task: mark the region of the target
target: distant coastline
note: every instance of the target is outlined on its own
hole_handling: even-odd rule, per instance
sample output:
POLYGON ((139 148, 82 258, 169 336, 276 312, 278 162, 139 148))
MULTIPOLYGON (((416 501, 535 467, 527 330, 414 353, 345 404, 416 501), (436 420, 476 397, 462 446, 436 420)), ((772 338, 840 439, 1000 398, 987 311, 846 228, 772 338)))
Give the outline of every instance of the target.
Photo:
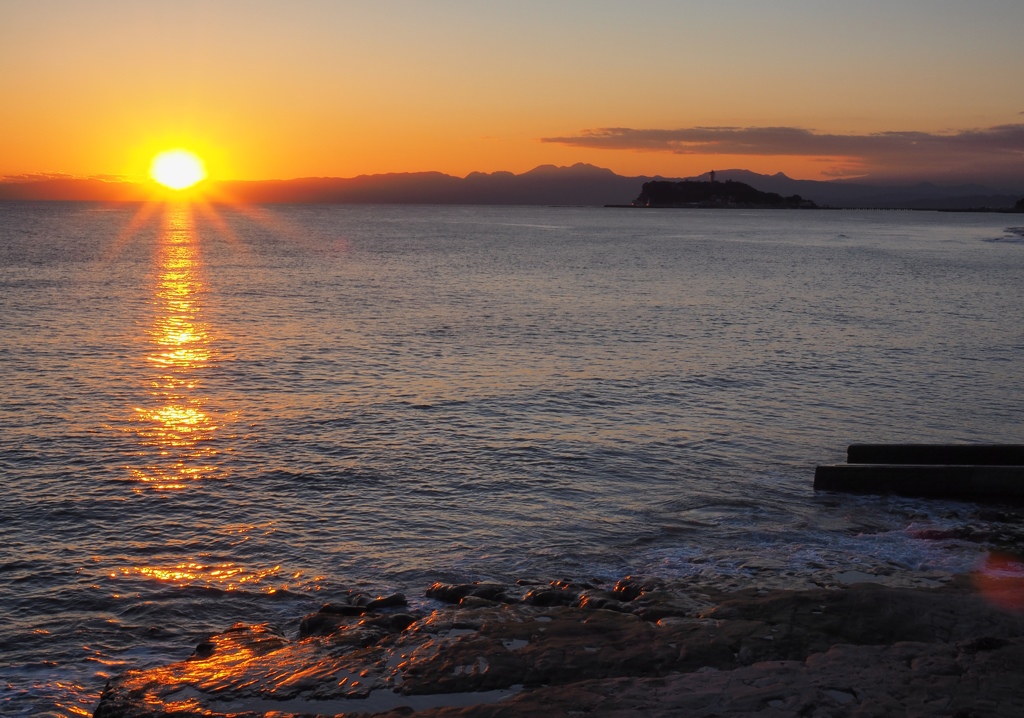
MULTIPOLYGON (((717 172, 717 181, 709 182, 711 173, 689 178, 668 178, 657 176, 621 176, 607 169, 583 163, 565 167, 543 165, 518 175, 510 172, 476 173, 458 177, 437 172, 395 173, 342 178, 320 177, 258 181, 207 181, 202 197, 211 203, 288 204, 411 204, 624 206, 642 195, 648 185, 656 188, 682 184, 686 188, 668 202, 659 194, 651 206, 670 206, 735 208, 791 206, 787 202, 799 197, 799 208, 898 209, 993 212, 1019 211, 1024 191, 1024 177, 1018 187, 996 188, 979 185, 942 186, 926 183, 909 186, 884 186, 841 181, 795 180, 781 173, 766 175, 738 169, 717 172), (710 185, 726 193, 702 198, 700 188, 710 185)), ((12 177, 0 180, 0 201, 147 202, 155 197, 151 183, 113 178, 78 178, 52 175, 12 177)))

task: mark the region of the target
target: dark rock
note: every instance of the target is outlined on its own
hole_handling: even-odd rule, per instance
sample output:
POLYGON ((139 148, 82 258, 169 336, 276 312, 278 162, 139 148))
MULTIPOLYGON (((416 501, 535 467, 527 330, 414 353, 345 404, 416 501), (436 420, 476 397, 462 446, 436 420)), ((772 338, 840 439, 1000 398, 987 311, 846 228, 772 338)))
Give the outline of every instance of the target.
POLYGON ((579 595, 576 605, 581 608, 593 610, 601 609, 619 611, 625 610, 622 602, 614 598, 610 592, 593 589, 583 591, 579 595))
POLYGON ((474 584, 472 590, 469 595, 480 598, 490 600, 506 602, 510 600, 507 594, 507 587, 497 584, 474 584))
POLYGON ((353 618, 340 614, 326 613, 321 611, 306 616, 301 620, 298 634, 300 639, 305 639, 314 636, 329 636, 343 626, 348 625, 353 618))
POLYGON ((990 542, 993 538, 993 533, 986 531, 980 531, 969 526, 950 529, 924 529, 911 532, 913 537, 925 540, 945 541, 946 540, 963 540, 977 543, 990 542))
POLYGON ((300 623, 299 638, 303 639, 315 636, 330 636, 351 625, 368 626, 383 628, 390 633, 403 630, 417 619, 407 614, 394 614, 372 615, 372 611, 377 608, 388 608, 408 605, 404 595, 397 593, 392 595, 367 601, 363 606, 344 604, 325 604, 316 613, 305 616, 300 623))
POLYGON ((207 660, 192 660, 142 671, 130 671, 110 683, 95 714, 103 718, 204 714, 212 717, 246 715, 247 701, 290 701, 288 712, 336 714, 344 709, 336 701, 395 691, 412 698, 434 695, 447 707, 417 707, 419 717, 572 715, 607 716, 790 716, 953 715, 1017 716, 1024 714, 1024 688, 1019 669, 1024 663, 1024 616, 1001 610, 977 594, 970 580, 956 581, 941 589, 915 590, 860 584, 841 590, 779 591, 751 590, 730 595, 697 615, 698 601, 680 584, 633 578, 622 581, 613 594, 567 582, 530 586, 529 593, 546 601, 575 596, 576 605, 495 604, 471 594, 474 584, 463 585, 466 607, 440 609, 422 617, 396 613, 367 614, 357 618, 319 611, 303 620, 324 622, 327 637, 291 642, 267 626, 237 626, 206 641, 215 647, 207 660), (507 689, 525 685, 523 692, 496 703, 467 705, 470 695, 446 705, 443 695, 507 689), (620 604, 637 613, 602 610, 593 606, 629 595, 634 598, 620 604))
POLYGON ((567 606, 577 602, 577 595, 567 591, 552 589, 535 589, 526 593, 523 598, 523 602, 536 606, 567 606))
POLYGON ((957 647, 961 652, 973 654, 982 651, 989 651, 998 649, 1008 645, 1009 641, 1006 639, 989 636, 985 636, 962 641, 957 643, 957 647))
POLYGON ((403 631, 416 621, 417 617, 409 614, 401 613, 391 613, 377 616, 365 617, 359 621, 359 625, 378 627, 393 633, 403 631))
POLYGON ((393 632, 390 626, 384 626, 361 622, 354 626, 344 626, 330 635, 330 643, 332 647, 345 646, 364 648, 374 645, 393 632))
POLYGON ((216 647, 215 644, 209 641, 205 641, 198 643, 192 655, 193 658, 202 660, 210 657, 214 652, 216 647))
POLYGON ((318 612, 324 614, 343 616, 354 616, 361 615, 366 612, 366 607, 358 605, 329 603, 322 606, 318 612))
POLYGON ((664 582, 657 579, 639 577, 627 576, 616 583, 612 593, 618 599, 622 601, 630 601, 634 600, 647 591, 655 590, 663 586, 664 582))
POLYGON ((370 610, 377 610, 382 608, 399 607, 406 606, 408 603, 406 597, 401 593, 395 593, 390 595, 378 597, 367 603, 366 608, 370 610))
POLYGON ((508 602, 506 594, 507 588, 499 584, 480 583, 455 585, 451 584, 433 583, 426 591, 425 595, 430 598, 457 605, 465 596, 472 596, 489 600, 502 600, 508 602))
POLYGON ((458 604, 460 608, 479 608, 490 607, 498 605, 498 601, 471 595, 467 595, 461 599, 458 604))
POLYGON ((425 593, 426 597, 431 598, 448 603, 457 603, 471 592, 472 588, 470 585, 454 585, 437 582, 426 589, 425 593))
POLYGON ((954 716, 1017 717, 1024 706, 1019 685, 1019 664, 1013 662, 1024 658, 1024 641, 1017 639, 987 657, 995 659, 984 663, 942 645, 913 643, 890 646, 838 646, 800 661, 769 661, 727 671, 707 671, 669 674, 661 677, 594 679, 539 688, 495 704, 476 706, 461 711, 429 710, 417 713, 418 718, 462 717, 467 718, 518 718, 524 716, 586 715, 590 718, 619 718, 624 716, 708 718, 730 716, 830 716, 834 717, 915 715, 924 718, 947 718, 954 716))

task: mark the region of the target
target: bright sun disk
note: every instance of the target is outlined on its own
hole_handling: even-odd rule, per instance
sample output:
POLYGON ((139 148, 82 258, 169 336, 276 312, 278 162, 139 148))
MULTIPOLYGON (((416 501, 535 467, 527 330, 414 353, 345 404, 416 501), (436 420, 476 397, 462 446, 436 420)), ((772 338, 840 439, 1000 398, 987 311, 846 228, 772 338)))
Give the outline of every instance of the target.
POLYGON ((203 162, 196 154, 180 148, 159 153, 153 160, 150 169, 150 175, 157 182, 169 188, 176 190, 181 190, 192 186, 206 178, 206 170, 203 162))

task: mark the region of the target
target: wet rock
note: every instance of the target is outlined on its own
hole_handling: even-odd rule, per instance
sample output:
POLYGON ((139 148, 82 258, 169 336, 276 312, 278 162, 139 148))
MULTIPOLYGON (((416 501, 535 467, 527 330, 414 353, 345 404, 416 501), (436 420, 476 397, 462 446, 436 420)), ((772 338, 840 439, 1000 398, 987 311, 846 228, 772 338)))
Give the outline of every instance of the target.
POLYGON ((212 641, 204 641, 199 643, 198 643, 192 655, 192 658, 202 660, 210 657, 215 650, 216 646, 212 641))
POLYGON ((326 636, 330 635, 353 620, 349 615, 325 612, 321 611, 306 616, 301 620, 299 630, 299 638, 303 639, 315 636, 326 636))
POLYGON ((474 584, 470 595, 480 598, 497 601, 506 602, 512 600, 508 594, 508 588, 499 584, 474 584))
POLYGON ((324 614, 343 616, 355 616, 360 615, 366 612, 366 607, 355 604, 341 603, 330 603, 322 606, 318 612, 324 614))
POLYGON ((664 586, 664 582, 658 579, 641 577, 627 576, 616 583, 612 592, 615 597, 622 601, 630 601, 634 600, 643 594, 649 591, 655 590, 664 586))
POLYGON ((365 606, 337 603, 325 604, 316 613, 305 616, 300 623, 299 638, 303 639, 318 636, 329 636, 346 627, 356 624, 360 625, 381 627, 388 631, 402 631, 416 619, 406 614, 376 614, 373 610, 407 605, 406 598, 401 594, 394 595, 368 601, 365 606))
POLYGON ((359 625, 378 627, 392 633, 404 631, 417 620, 416 616, 405 613, 391 613, 382 615, 365 617, 360 620, 359 625))
POLYGON ((658 637, 658 628, 627 614, 562 607, 546 611, 522 604, 474 611, 478 630, 458 636, 446 642, 443 650, 418 652, 404 669, 403 691, 415 693, 436 693, 490 690, 520 684, 533 685, 564 681, 579 675, 622 675, 632 671, 641 673, 658 670, 678 657, 678 650, 668 646, 668 635, 658 637))
POLYGON ((445 584, 437 582, 431 585, 425 592, 426 596, 446 603, 457 604, 465 597, 470 596, 491 600, 497 600, 505 595, 507 591, 506 587, 499 584, 480 583, 466 584, 445 584))
POLYGON ((348 646, 349 647, 365 648, 376 644, 393 632, 388 627, 369 623, 361 623, 355 626, 349 626, 341 628, 330 635, 330 645, 335 648, 348 646))
POLYGON ((472 589, 472 585, 460 585, 444 584, 439 582, 433 584, 425 590, 426 597, 431 598, 448 603, 457 603, 463 598, 471 593, 472 589))
POLYGON ((578 599, 577 595, 570 592, 556 589, 535 589, 526 593, 523 598, 524 603, 536 606, 567 606, 576 603, 578 599))
POLYGON ((973 654, 982 651, 989 651, 1001 648, 1009 644, 1009 640, 990 636, 984 636, 962 641, 957 644, 957 648, 962 652, 968 654, 973 654))
POLYGON ((374 600, 370 595, 362 592, 354 592, 350 594, 349 602, 352 606, 363 607, 367 607, 370 602, 374 600))
POLYGON ((994 534, 990 531, 978 530, 971 526, 965 526, 951 529, 922 529, 911 532, 912 536, 919 539, 937 541, 960 540, 981 543, 991 541, 994 534))
MULTIPOLYGON (((546 586, 540 586, 528 590, 521 600, 528 604, 538 606, 580 606, 583 594, 595 596, 599 594, 611 598, 611 594, 597 589, 595 585, 561 580, 551 582, 546 586)), ((592 609, 603 606, 592 605, 592 609)))
POLYGON ((377 597, 366 604, 367 610, 377 610, 385 608, 402 607, 408 605, 406 597, 401 593, 395 593, 390 595, 377 597))
MULTIPOLYGON (((1024 686, 1018 677, 1024 661, 1024 618, 988 603, 964 580, 942 588, 917 590, 862 584, 843 589, 774 592, 758 587, 717 598, 716 607, 686 584, 647 579, 627 579, 610 591, 589 584, 525 582, 518 590, 489 584, 435 585, 428 590, 462 602, 424 615, 379 611, 355 616, 322 610, 306 618, 306 638, 291 642, 268 626, 239 626, 210 638, 211 654, 164 667, 127 673, 110 683, 95 714, 101 718, 131 718, 146 715, 246 715, 271 709, 298 714, 355 714, 371 703, 340 703, 384 694, 412 699, 419 717, 573 715, 717 716, 1024 715, 1024 686), (495 597, 522 591, 533 599, 506 604, 472 594, 479 590, 495 597), (483 703, 487 691, 522 691, 497 703, 483 703), (436 698, 429 706, 414 701, 429 696, 436 698), (630 611, 606 610, 616 604, 630 611)), ((404 709, 388 708, 379 714, 401 716, 404 709)))
POLYGON ((498 601, 470 595, 467 595, 458 602, 459 608, 477 608, 492 607, 498 605, 498 601))
POLYGON ((995 610, 973 592, 893 589, 873 584, 856 584, 845 590, 789 591, 772 592, 764 596, 745 597, 726 600, 718 607, 704 613, 705 617, 717 619, 741 619, 761 621, 771 625, 788 627, 789 643, 795 643, 797 651, 827 650, 828 646, 838 642, 857 644, 887 644, 897 641, 955 642, 973 637, 1018 635, 1024 628, 1023 617, 995 610))
POLYGON ((564 580, 553 581, 549 584, 551 588, 559 590, 571 592, 577 595, 582 592, 598 588, 600 584, 594 583, 583 583, 564 580))
POLYGON ((727 671, 705 671, 636 679, 588 680, 569 685, 547 687, 521 694, 501 703, 458 712, 428 711, 416 715, 424 718, 455 715, 479 718, 506 718, 535 715, 586 715, 590 717, 640 715, 656 718, 675 716, 710 718, 714 716, 866 716, 911 715, 927 717, 972 716, 1017 716, 1022 706, 1020 691, 1012 687, 1012 661, 1024 648, 1019 640, 1001 650, 999 665, 984 666, 964 661, 961 675, 937 674, 928 671, 929 659, 959 660, 946 646, 930 644, 904 644, 900 646, 844 646, 802 661, 771 661, 727 671), (986 680, 984 690, 979 687, 979 680, 986 680))
POLYGON ((690 617, 698 615, 702 609, 706 608, 706 604, 692 598, 686 594, 652 586, 651 590, 646 590, 629 604, 623 604, 624 610, 629 610, 645 620, 657 622, 662 619, 670 617, 690 617))
POLYGON ((624 604, 620 601, 614 598, 611 592, 594 589, 589 589, 580 593, 577 600, 576 605, 581 608, 592 610, 602 609, 607 610, 621 611, 625 610, 624 604))

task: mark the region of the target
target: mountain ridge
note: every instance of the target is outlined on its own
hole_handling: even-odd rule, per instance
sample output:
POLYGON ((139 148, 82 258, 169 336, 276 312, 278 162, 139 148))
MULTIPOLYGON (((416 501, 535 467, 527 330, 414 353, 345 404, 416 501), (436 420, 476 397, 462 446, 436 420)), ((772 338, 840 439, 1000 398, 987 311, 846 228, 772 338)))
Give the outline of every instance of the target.
MULTIPOLYGON (((684 178, 668 178, 661 176, 621 176, 609 169, 583 162, 568 166, 541 165, 520 174, 504 171, 470 173, 463 178, 435 171, 373 174, 348 178, 320 177, 268 180, 226 180, 209 183, 211 201, 261 203, 489 204, 502 205, 604 205, 627 204, 636 197, 645 183, 653 181, 707 181, 710 173, 684 178)), ((948 186, 923 182, 915 185, 889 186, 842 180, 803 180, 791 178, 781 172, 769 175, 742 169, 717 170, 716 179, 743 182, 761 191, 787 196, 798 195, 823 207, 851 208, 960 209, 978 208, 1009 209, 1024 195, 1024 180, 1019 188, 994 188, 976 184, 948 186)), ((25 180, 16 178, 0 181, 0 201, 37 200, 119 202, 151 200, 151 184, 106 179, 60 177, 25 180)))

